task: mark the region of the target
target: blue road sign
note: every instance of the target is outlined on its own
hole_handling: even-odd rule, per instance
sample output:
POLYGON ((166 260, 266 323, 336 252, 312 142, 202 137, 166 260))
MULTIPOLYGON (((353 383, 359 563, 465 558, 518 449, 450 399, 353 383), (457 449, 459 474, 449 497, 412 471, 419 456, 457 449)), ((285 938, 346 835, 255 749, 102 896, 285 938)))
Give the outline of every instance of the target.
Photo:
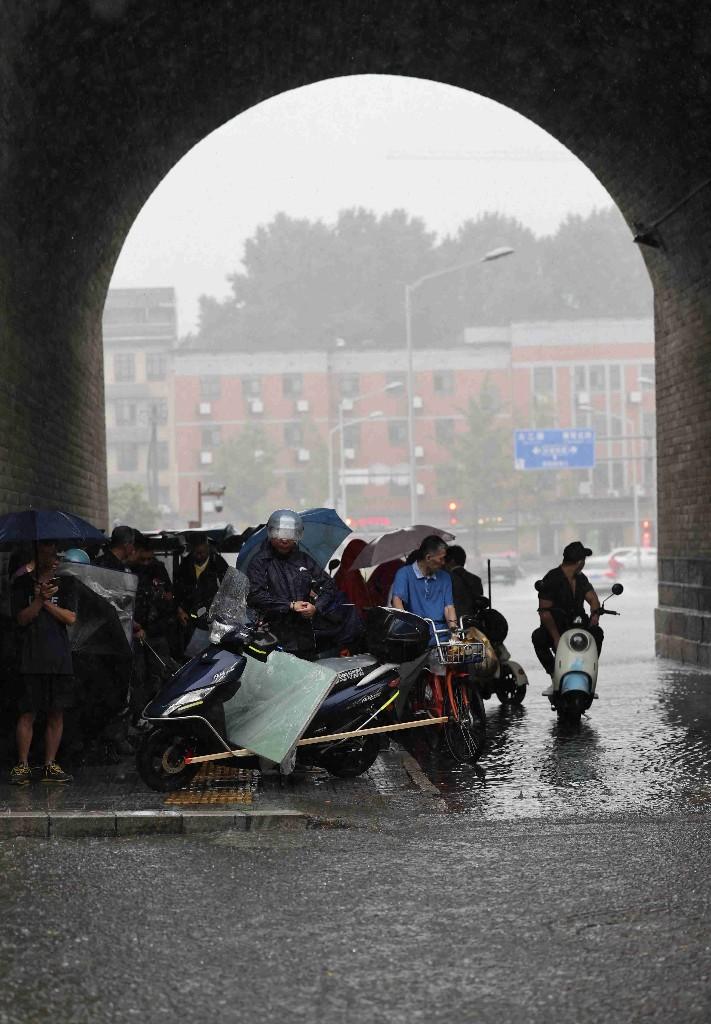
POLYGON ((550 429, 544 430, 529 429, 514 431, 515 447, 515 468, 519 470, 554 469, 574 469, 593 468, 595 464, 595 431, 591 429, 550 429))

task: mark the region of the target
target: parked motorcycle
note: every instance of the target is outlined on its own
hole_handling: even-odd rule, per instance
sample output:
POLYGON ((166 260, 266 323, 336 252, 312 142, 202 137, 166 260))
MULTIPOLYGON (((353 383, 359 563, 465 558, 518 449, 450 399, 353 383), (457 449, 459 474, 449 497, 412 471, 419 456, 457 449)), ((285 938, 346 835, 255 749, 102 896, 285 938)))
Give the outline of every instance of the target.
MULTIPOLYGON (((232 750, 234 744, 229 737, 224 707, 238 693, 246 670, 264 673, 265 682, 274 671, 270 657, 279 647, 277 639, 257 623, 225 621, 213 620, 209 646, 180 669, 143 711, 142 721, 147 726, 135 755, 138 773, 145 783, 154 790, 169 791, 183 787, 193 778, 199 767, 186 759, 200 755, 232 750)), ((321 659, 317 665, 332 672, 332 684, 302 737, 313 738, 391 723, 392 708, 399 693, 401 662, 414 659, 415 664, 425 657, 430 634, 425 621, 407 613, 394 614, 392 609, 373 609, 369 622, 369 635, 379 638, 378 653, 321 659)), ((322 767, 335 777, 352 778, 371 768, 381 748, 382 737, 375 734, 296 747, 296 765, 322 767)), ((290 670, 296 675, 310 664, 279 651, 280 683, 288 689, 290 670)))
MULTIPOLYGON (((549 698, 552 707, 561 720, 576 724, 597 698, 596 687, 598 671, 598 650, 593 636, 578 617, 572 626, 561 635, 555 654, 555 665, 551 685, 543 694, 549 698)), ((623 593, 623 585, 615 582, 611 589, 611 594, 603 600, 599 615, 618 615, 621 613, 605 608, 606 601, 623 593)))
POLYGON ((528 678, 522 666, 512 659, 504 642, 508 633, 508 624, 506 618, 499 612, 491 607, 490 599, 482 596, 476 599, 475 613, 462 619, 465 640, 483 643, 484 656, 473 669, 473 676, 483 699, 488 699, 495 693, 500 701, 505 704, 520 705, 525 698, 528 686, 528 678))

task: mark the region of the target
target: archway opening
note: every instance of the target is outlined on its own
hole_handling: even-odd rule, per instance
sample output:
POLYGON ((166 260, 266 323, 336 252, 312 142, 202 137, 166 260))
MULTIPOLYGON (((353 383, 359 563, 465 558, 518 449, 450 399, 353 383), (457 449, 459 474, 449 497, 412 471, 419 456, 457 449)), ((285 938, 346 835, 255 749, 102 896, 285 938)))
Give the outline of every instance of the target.
POLYGON ((641 258, 609 196, 587 169, 550 135, 506 107, 464 90, 428 81, 387 76, 355 76, 302 87, 255 106, 204 139, 165 178, 133 225, 115 272, 104 317, 110 490, 134 484, 168 525, 231 519, 239 527, 261 520, 273 505, 337 504, 363 531, 402 524, 412 517, 457 528, 478 549, 546 556, 583 530, 598 552, 629 545, 654 547, 654 368, 651 290, 641 258), (588 447, 594 430, 593 462, 568 469, 516 467, 513 431, 568 431, 567 448, 588 447), (511 257, 479 261, 502 248, 515 250, 511 257), (200 491, 226 488, 224 496, 197 499, 200 491))

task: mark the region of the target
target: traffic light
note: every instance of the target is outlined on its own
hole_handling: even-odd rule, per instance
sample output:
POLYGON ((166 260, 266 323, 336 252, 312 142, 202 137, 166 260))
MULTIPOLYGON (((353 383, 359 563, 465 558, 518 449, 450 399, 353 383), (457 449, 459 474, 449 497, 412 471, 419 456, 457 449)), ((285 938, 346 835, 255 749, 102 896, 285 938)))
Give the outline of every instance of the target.
POLYGON ((449 518, 449 525, 457 525, 458 521, 457 513, 458 507, 458 503, 454 500, 450 500, 448 504, 449 518))
POLYGON ((648 548, 652 546, 652 523, 650 519, 643 519, 641 522, 641 547, 648 548))

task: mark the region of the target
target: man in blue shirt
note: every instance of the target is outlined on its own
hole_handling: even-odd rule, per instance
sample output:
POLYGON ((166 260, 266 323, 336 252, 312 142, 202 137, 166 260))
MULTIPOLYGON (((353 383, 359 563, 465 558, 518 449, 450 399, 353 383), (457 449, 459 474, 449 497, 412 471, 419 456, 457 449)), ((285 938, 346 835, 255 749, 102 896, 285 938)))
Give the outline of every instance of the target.
MULTIPOLYGON (((446 543, 439 536, 433 535, 424 539, 418 551, 416 560, 410 565, 403 566, 396 574, 393 585, 392 596, 392 607, 411 612, 425 618, 433 619, 437 629, 456 630, 458 625, 453 599, 451 578, 444 568, 447 549, 446 543)), ((435 645, 435 637, 431 636, 431 646, 435 645)))

